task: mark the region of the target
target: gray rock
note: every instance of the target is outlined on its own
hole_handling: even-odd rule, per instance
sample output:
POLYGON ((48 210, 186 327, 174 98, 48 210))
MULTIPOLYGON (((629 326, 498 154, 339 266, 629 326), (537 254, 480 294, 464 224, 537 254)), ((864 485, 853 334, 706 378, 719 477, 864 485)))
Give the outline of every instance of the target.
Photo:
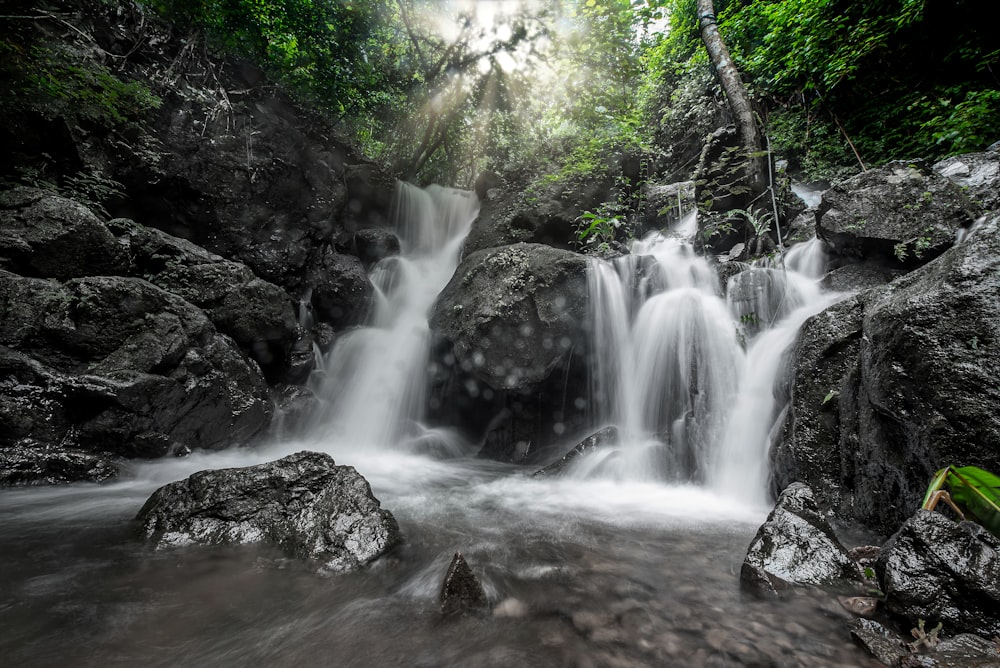
POLYGON ((475 253, 465 258, 439 297, 430 323, 439 340, 434 356, 435 394, 431 404, 435 420, 469 429, 476 439, 486 438, 483 454, 510 461, 551 443, 564 432, 570 433, 583 427, 586 336, 587 319, 586 258, 578 254, 537 244, 516 244, 475 253))
POLYGON ((875 658, 887 666, 896 666, 902 658, 911 654, 911 650, 907 644, 902 638, 879 622, 863 618, 851 620, 849 627, 852 638, 875 658))
POLYGON ((257 278, 246 265, 224 259, 189 242, 152 228, 146 228, 126 219, 115 219, 107 224, 119 236, 123 246, 128 249, 132 265, 131 272, 201 308, 219 331, 232 337, 248 355, 257 361, 270 378, 278 378, 287 370, 291 348, 298 337, 298 324, 288 294, 276 285, 257 278))
POLYGON ((791 359, 794 375, 790 417, 771 457, 777 486, 800 480, 812 485, 818 496, 844 516, 856 519, 886 536, 900 526, 920 503, 926 486, 936 470, 952 462, 1000 470, 1000 418, 995 407, 1000 404, 1000 339, 997 335, 1000 305, 1000 219, 985 220, 961 243, 930 263, 880 288, 870 289, 832 307, 807 322, 791 359))
POLYGON ((150 544, 157 548, 195 544, 206 545, 267 543, 280 547, 288 556, 320 562, 320 572, 338 573, 357 569, 379 557, 401 540, 397 523, 390 512, 381 508, 366 480, 351 467, 337 466, 329 455, 312 452, 299 452, 276 461, 249 467, 198 472, 185 479, 160 488, 150 497, 136 518, 142 522, 142 533, 150 544))
POLYGON ((604 428, 590 435, 556 461, 535 472, 533 477, 557 476, 563 473, 568 466, 579 457, 583 457, 600 448, 617 445, 619 436, 617 427, 612 425, 604 428))
POLYGON ((758 594, 779 595, 794 586, 815 586, 835 590, 853 590, 861 580, 860 569, 840 542, 816 505, 810 487, 800 483, 793 483, 783 491, 776 505, 751 542, 741 569, 740 580, 743 588, 758 594))
POLYGON ((396 234, 386 229, 363 229, 355 233, 353 239, 353 246, 356 254, 366 268, 385 258, 400 255, 400 241, 396 234))
POLYGON ((981 212, 952 182, 918 162, 912 163, 898 161, 857 175, 825 191, 817 211, 817 234, 826 241, 834 254, 893 266, 914 267, 932 260, 953 244, 958 230, 969 225, 981 212))
POLYGON ((0 437, 0 445, 10 445, 18 438, 32 438, 47 445, 132 456, 160 456, 176 448, 219 448, 250 439, 268 423, 271 409, 264 380, 256 364, 245 359, 229 338, 217 333, 203 313, 191 304, 138 278, 98 277, 71 280, 65 286, 54 281, 26 278, 0 271, 0 306, 7 316, 0 323, 0 364, 9 372, 9 382, 0 383, 0 421, 10 429, 0 437))
POLYGON ((543 244, 562 249, 569 249, 575 246, 577 240, 575 231, 579 217, 585 212, 596 208, 610 196, 611 180, 603 177, 590 179, 573 187, 556 184, 528 194, 519 190, 506 192, 495 198, 481 198, 481 209, 465 241, 463 254, 467 256, 478 251, 519 243, 543 244))
POLYGON ((97 216, 82 204, 47 191, 29 187, 18 187, 0 194, 0 267, 25 275, 46 278, 68 279, 73 277, 121 274, 128 267, 125 251, 97 216))
POLYGON ((948 179, 962 189, 975 205, 986 211, 1000 211, 1000 153, 992 151, 953 156, 933 164, 934 171, 948 179))
POLYGON ((373 288, 358 257, 336 253, 332 248, 328 247, 319 253, 316 261, 311 265, 307 282, 311 290, 311 302, 315 316, 319 321, 328 323, 339 329, 362 323, 370 310, 373 296, 373 288))
POLYGON ((460 613, 485 609, 488 605, 488 599, 479 579, 471 569, 461 553, 456 552, 450 564, 444 579, 439 597, 441 605, 441 613, 448 616, 460 613))
POLYGON ((1000 540, 978 524, 967 522, 956 522, 937 512, 918 510, 886 543, 877 563, 885 594, 885 606, 889 611, 914 623, 921 618, 931 625, 942 622, 947 633, 966 632, 988 637, 1000 635, 1000 540))
POLYGON ((118 468, 114 462, 107 458, 83 451, 47 446, 31 439, 22 439, 14 445, 7 447, 0 446, 0 486, 35 485, 43 484, 48 485, 78 482, 105 482, 118 476, 118 468))

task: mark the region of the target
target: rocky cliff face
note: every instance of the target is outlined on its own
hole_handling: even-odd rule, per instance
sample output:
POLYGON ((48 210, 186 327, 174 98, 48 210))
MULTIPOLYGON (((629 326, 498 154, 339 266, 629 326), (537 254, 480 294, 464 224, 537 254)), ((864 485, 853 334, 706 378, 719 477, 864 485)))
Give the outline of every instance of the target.
POLYGON ((335 332, 363 321, 373 296, 352 234, 387 222, 391 178, 363 159, 325 120, 295 104, 253 66, 214 58, 198 34, 181 34, 133 4, 74 1, 49 14, 11 26, 10 42, 21 47, 3 64, 9 90, 0 106, 0 356, 5 372, 0 387, 0 460, 13 474, 3 480, 15 483, 106 478, 113 469, 106 457, 149 457, 196 448, 218 448, 247 443, 269 426, 274 390, 308 376, 313 340, 329 346, 335 332), (36 85, 38 70, 53 72, 59 85, 45 90, 36 85), (311 310, 308 328, 296 315, 311 310))
MULTIPOLYGON (((797 480, 810 483, 820 496, 843 513, 889 535, 912 514, 934 472, 945 465, 976 465, 992 470, 1000 470, 1000 420, 996 414, 1000 400, 997 327, 1000 320, 1000 223, 994 212, 969 229, 958 229, 960 242, 923 266, 885 285, 860 292, 807 321, 792 357, 794 371, 791 414, 780 443, 772 450, 772 464, 778 488, 797 480)), ((936 230, 940 217, 916 217, 936 230)), ((817 224, 833 228, 827 213, 817 224)), ((962 215, 949 223, 953 235, 962 215)), ((875 208, 886 202, 883 197, 867 205, 875 208)), ((962 212, 955 200, 948 210, 962 212)), ((888 235, 905 241, 905 233, 888 235)), ((935 198, 928 198, 927 207, 934 207, 935 198)), ((859 249, 861 242, 844 246, 859 249)), ((909 183, 899 187, 909 193, 909 183)), ((874 261, 886 262, 884 254, 874 261)))

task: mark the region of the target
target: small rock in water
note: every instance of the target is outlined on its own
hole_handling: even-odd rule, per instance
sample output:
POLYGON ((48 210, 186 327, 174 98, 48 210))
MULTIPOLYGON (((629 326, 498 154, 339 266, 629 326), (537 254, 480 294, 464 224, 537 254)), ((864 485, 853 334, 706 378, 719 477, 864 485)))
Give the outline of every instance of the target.
POLYGON ((468 565, 461 553, 456 552, 452 560, 444 580, 440 596, 442 614, 447 616, 472 610, 485 609, 488 605, 487 597, 480 581, 468 565))

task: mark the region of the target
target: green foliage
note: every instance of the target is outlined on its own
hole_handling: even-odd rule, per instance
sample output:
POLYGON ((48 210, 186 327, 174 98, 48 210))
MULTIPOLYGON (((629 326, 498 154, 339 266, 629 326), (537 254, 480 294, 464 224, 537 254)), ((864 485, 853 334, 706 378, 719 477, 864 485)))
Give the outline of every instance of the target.
POLYGON ((3 69, 8 78, 10 89, 3 102, 18 111, 37 110, 47 115, 62 114, 107 126, 123 126, 140 122, 153 110, 158 109, 162 101, 141 81, 124 81, 116 76, 105 66, 92 60, 81 59, 78 53, 67 47, 51 47, 38 44, 25 45, 2 39, 0 49, 4 56, 3 69))
POLYGON ((338 114, 363 111, 391 99, 397 92, 396 66, 400 50, 399 40, 380 28, 379 18, 388 6, 384 0, 349 2, 337 0, 152 0, 149 4, 156 11, 175 22, 205 31, 216 45, 228 52, 251 59, 276 76, 292 89, 338 114))
POLYGON ((967 466, 961 467, 947 466, 936 473, 926 491, 922 507, 932 511, 942 491, 946 490, 957 511, 972 520, 981 524, 996 536, 1000 537, 1000 476, 975 466, 967 466))

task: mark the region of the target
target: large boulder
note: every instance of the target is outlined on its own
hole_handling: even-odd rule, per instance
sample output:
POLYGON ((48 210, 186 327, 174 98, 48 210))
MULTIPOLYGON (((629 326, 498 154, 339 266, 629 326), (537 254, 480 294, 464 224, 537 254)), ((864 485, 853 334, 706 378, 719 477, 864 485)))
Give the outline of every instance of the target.
POLYGON ((858 586, 862 581, 860 568, 838 539, 815 503, 812 490, 802 483, 793 483, 782 492, 774 508, 751 542, 741 569, 741 586, 757 594, 780 594, 795 586, 813 586, 836 590, 850 591, 858 586))
POLYGON ((318 562, 321 572, 337 573, 358 569, 382 555, 401 540, 397 522, 390 512, 381 508, 367 481, 353 467, 336 465, 330 455, 303 451, 269 463, 241 468, 201 471, 183 480, 163 486, 150 497, 138 514, 142 533, 150 544, 158 548, 187 545, 213 545, 266 543, 279 547, 289 556, 318 562))
POLYGON ((438 384, 432 406, 438 419, 474 431, 476 436, 486 438, 485 454, 510 461, 548 444, 565 431, 580 426, 584 404, 587 309, 587 259, 576 253, 537 244, 522 243, 474 253, 465 258, 439 297, 430 324, 440 340, 434 359, 438 384), (490 422, 489 433, 483 435, 481 426, 490 422))
POLYGON ((243 356, 229 338, 219 334, 199 308, 138 278, 94 277, 72 280, 65 284, 0 272, 0 305, 6 317, 0 323, 0 359, 11 380, 0 385, 0 422, 8 427, 0 438, 0 446, 14 445, 22 439, 32 439, 57 447, 130 456, 158 456, 182 448, 218 448, 249 440, 267 424, 271 410, 266 385, 257 365, 243 356))
POLYGON ((941 622, 949 636, 958 632, 969 632, 989 638, 1000 635, 1000 540, 978 524, 967 522, 956 522, 939 513, 919 509, 893 536, 883 548, 876 567, 882 581, 886 608, 892 613, 905 618, 912 624, 924 619, 929 627, 941 622))
POLYGON ((1000 311, 1000 219, 994 217, 979 224, 964 241, 930 263, 881 288, 869 290, 818 315, 807 322, 790 364, 794 371, 790 417, 781 440, 772 453, 776 486, 800 480, 812 485, 818 495, 847 515, 888 536, 918 507, 925 488, 935 471, 948 464, 973 465, 1000 471, 1000 416, 995 407, 1000 404, 1000 338, 997 334, 1000 311))
POLYGON ((817 213, 816 231, 819 237, 826 241, 833 253, 849 260, 911 268, 930 261, 952 245, 959 230, 970 225, 983 210, 970 201, 958 186, 920 162, 901 162, 897 161, 862 173, 839 183, 824 192, 817 213))
POLYGON ((127 266, 126 254, 114 236, 94 213, 80 203, 37 188, 17 187, 0 194, 0 267, 23 275, 64 280, 75 277, 124 273, 127 266))

